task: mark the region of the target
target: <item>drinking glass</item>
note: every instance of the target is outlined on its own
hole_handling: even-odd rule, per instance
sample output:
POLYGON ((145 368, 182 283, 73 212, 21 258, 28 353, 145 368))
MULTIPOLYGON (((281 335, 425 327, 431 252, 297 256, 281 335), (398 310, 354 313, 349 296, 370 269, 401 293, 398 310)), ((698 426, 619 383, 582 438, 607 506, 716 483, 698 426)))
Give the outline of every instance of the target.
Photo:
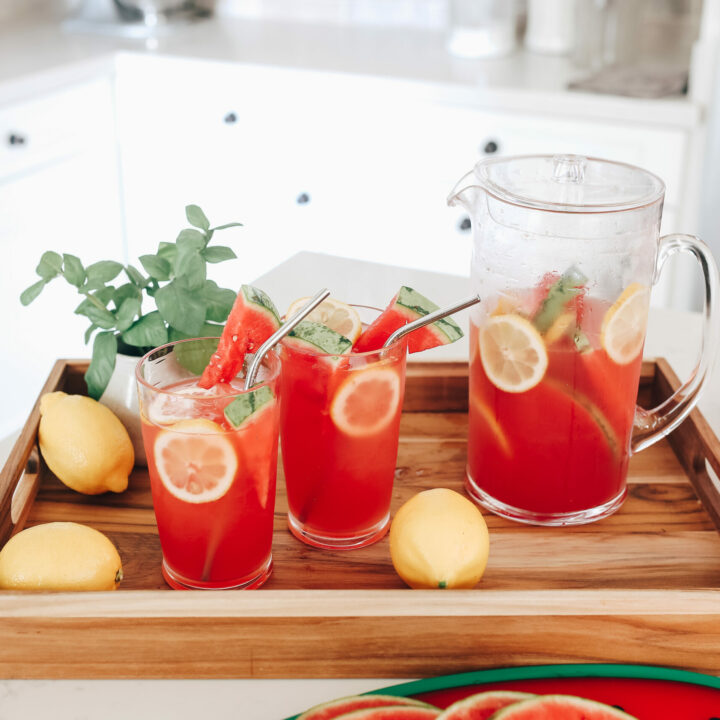
POLYGON ((205 391, 196 384, 219 341, 214 337, 173 342, 148 352, 139 362, 136 370, 143 437, 163 558, 162 571, 166 581, 175 589, 220 589, 260 587, 270 575, 278 443, 280 362, 276 354, 270 351, 263 361, 256 386, 245 392, 241 376, 205 391))

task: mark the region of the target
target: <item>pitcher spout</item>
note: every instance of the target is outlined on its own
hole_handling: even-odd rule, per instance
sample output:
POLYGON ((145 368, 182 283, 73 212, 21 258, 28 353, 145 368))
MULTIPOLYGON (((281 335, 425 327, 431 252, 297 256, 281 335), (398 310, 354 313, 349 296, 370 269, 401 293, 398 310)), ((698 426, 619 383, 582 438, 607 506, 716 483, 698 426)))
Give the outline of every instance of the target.
POLYGON ((469 212, 473 212, 478 194, 482 189, 477 183, 474 171, 470 171, 459 180, 447 198, 447 204, 452 207, 461 206, 469 212))

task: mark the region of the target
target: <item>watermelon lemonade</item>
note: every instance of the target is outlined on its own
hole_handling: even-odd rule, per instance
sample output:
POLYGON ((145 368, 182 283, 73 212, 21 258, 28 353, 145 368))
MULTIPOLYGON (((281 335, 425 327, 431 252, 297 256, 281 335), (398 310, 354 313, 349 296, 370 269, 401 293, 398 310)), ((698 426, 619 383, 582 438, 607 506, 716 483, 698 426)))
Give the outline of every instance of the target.
POLYGON ((626 478, 649 300, 649 288, 632 282, 613 303, 587 296, 584 277, 573 268, 562 275, 549 272, 535 288, 486 300, 485 316, 472 318, 470 329, 471 346, 467 490, 480 504, 507 517, 544 524, 573 524, 603 517, 618 508, 626 494, 626 478))
POLYGON ((278 440, 279 406, 278 397, 279 359, 272 353, 267 354, 258 384, 246 392, 239 377, 206 390, 197 381, 211 354, 217 350, 218 338, 181 341, 157 349, 145 356, 137 368, 143 438, 146 450, 154 506, 163 556, 163 576, 174 589, 195 588, 217 589, 259 587, 270 574, 278 440))

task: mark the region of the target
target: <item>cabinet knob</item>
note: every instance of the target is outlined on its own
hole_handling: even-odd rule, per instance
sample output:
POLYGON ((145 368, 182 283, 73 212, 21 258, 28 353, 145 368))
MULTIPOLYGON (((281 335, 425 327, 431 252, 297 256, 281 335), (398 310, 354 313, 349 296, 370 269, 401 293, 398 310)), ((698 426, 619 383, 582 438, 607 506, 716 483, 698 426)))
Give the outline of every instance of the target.
POLYGON ((310 201, 310 196, 308 193, 304 192, 300 194, 299 194, 297 198, 296 199, 296 203, 300 205, 308 204, 310 201))
POLYGON ((17 146, 26 144, 26 137, 17 133, 10 133, 7 139, 9 145, 17 146))
POLYGON ((486 154, 493 154, 497 153, 499 149, 499 145, 497 141, 493 140, 488 140, 484 146, 483 151, 486 154))
POLYGON ((464 216, 458 224, 458 229, 462 232, 468 232, 471 228, 471 220, 469 216, 464 216))
POLYGON ((232 124, 236 123, 238 118, 237 117, 236 113, 232 112, 228 112, 224 117, 224 122, 227 124, 232 124))

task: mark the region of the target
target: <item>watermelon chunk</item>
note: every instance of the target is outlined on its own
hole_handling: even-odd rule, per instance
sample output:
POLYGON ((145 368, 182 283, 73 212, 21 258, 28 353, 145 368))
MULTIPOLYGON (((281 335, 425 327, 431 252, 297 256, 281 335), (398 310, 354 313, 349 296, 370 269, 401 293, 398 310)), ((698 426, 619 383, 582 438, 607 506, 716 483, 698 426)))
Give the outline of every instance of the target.
POLYGON ((338 716, 337 720, 435 720, 440 714, 440 710, 425 708, 402 706, 396 706, 392 707, 381 707, 359 710, 338 716))
MULTIPOLYGON (((366 352, 380 349, 392 333, 410 322, 439 309, 437 305, 413 289, 403 286, 387 307, 361 335, 352 349, 356 352, 366 352)), ((462 329, 450 318, 443 318, 427 326, 414 331, 407 336, 408 352, 413 353, 454 342, 463 336, 462 329)))
POLYGON ((241 371, 246 353, 256 351, 281 325, 278 312, 268 295, 261 290, 248 285, 242 285, 226 323, 218 344, 217 350, 211 357, 198 383, 200 387, 208 389, 220 382, 229 382, 241 371))
POLYGON ((638 719, 614 707, 590 700, 568 695, 546 695, 519 702, 499 711, 492 716, 493 720, 636 720, 638 719))
POLYGON ((436 716, 440 711, 430 705, 411 698, 374 694, 365 695, 349 696, 313 707, 298 717, 297 720, 333 720, 349 713, 363 709, 394 706, 408 706, 435 711, 436 716))
POLYGON ((469 696, 451 705, 443 711, 437 720, 488 720, 497 711, 520 701, 536 697, 532 694, 512 691, 488 691, 469 696))

